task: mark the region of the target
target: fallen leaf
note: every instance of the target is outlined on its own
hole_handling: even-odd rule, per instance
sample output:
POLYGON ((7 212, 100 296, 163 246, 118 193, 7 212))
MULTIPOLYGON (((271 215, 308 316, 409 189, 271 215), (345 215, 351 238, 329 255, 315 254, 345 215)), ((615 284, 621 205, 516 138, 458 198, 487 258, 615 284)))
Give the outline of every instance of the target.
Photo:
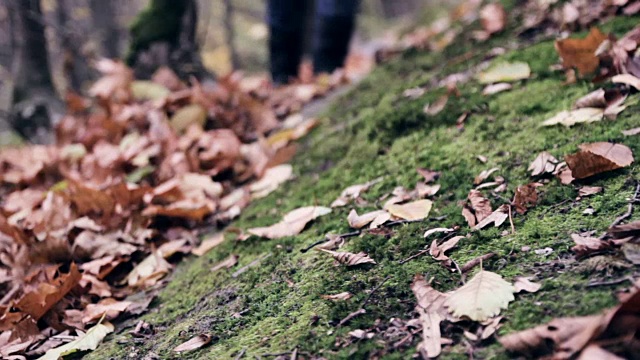
POLYGON ((488 85, 483 89, 482 94, 486 96, 491 95, 492 95, 512 89, 512 85, 511 84, 502 82, 503 83, 497 83, 488 85))
POLYGON ((348 266, 354 266, 368 263, 375 264, 377 263, 366 254, 367 253, 362 252, 356 253, 358 254, 347 252, 338 252, 329 250, 321 249, 317 250, 325 252, 331 255, 339 262, 348 266))
POLYGON ((605 113, 605 110, 601 108, 596 108, 588 107, 586 108, 581 108, 574 110, 560 112, 553 117, 546 120, 541 124, 544 126, 553 126, 558 124, 569 127, 579 123, 587 123, 596 122, 602 120, 605 113))
POLYGON ((359 229, 367 225, 373 221, 378 217, 387 213, 386 211, 382 210, 374 211, 366 213, 362 215, 358 215, 354 208, 352 209, 349 214, 347 218, 350 227, 355 229, 359 229))
POLYGON ((577 360, 623 360, 625 359, 614 354, 601 348, 600 346, 592 344, 586 347, 581 353, 577 360))
POLYGON ((489 338, 499 329, 501 325, 500 323, 503 318, 502 316, 497 316, 492 319, 488 320, 488 325, 486 322, 482 324, 487 326, 482 330, 481 336, 480 334, 480 339, 485 340, 489 338))
POLYGON ((584 197, 600 193, 603 189, 602 187, 592 186, 583 186, 581 187, 580 187, 578 192, 580 197, 584 197))
POLYGON ((450 295, 441 293, 431 287, 421 275, 416 275, 411 285, 411 288, 417 300, 416 310, 420 316, 423 332, 422 340, 418 345, 418 351, 422 354, 423 358, 433 358, 438 356, 442 352, 440 324, 448 315, 444 305, 450 295))
POLYGON ((451 293, 449 297, 444 304, 455 317, 467 317, 472 320, 477 321, 484 321, 491 317, 498 315, 501 309, 506 309, 508 303, 515 299, 514 295, 515 289, 512 284, 504 280, 500 275, 484 270, 480 270, 475 276, 464 285, 451 293))
POLYGON ((418 168, 417 171, 421 176, 423 176, 425 183, 430 183, 436 180, 441 176, 441 172, 423 168, 418 168))
POLYGON ((403 96, 412 99, 416 99, 424 95, 426 91, 425 88, 419 87, 415 87, 413 88, 407 89, 403 91, 403 96))
POLYGON ((632 136, 640 134, 640 127, 636 127, 638 128, 627 129, 629 130, 624 130, 622 131, 623 135, 628 136, 632 136))
POLYGON ((521 185, 517 187, 514 195, 513 204, 517 212, 522 215, 526 213, 528 209, 536 205, 538 198, 537 187, 542 186, 542 184, 538 183, 529 183, 531 184, 521 185))
POLYGON ((330 208, 315 206, 309 206, 293 210, 285 215, 282 221, 268 227, 251 228, 247 230, 250 234, 271 239, 275 239, 299 234, 305 227, 308 223, 318 217, 323 216, 331 212, 330 208))
POLYGON ((207 114, 205 109, 200 105, 196 104, 192 104, 181 108, 174 113, 170 120, 171 125, 173 129, 177 132, 183 132, 192 125, 197 125, 202 128, 207 120, 207 114))
POLYGON ((207 334, 200 334, 179 345, 172 350, 175 352, 181 352, 194 350, 199 349, 209 344, 212 340, 212 336, 207 334))
POLYGON ((582 179, 604 172, 618 169, 630 165, 634 160, 631 150, 625 145, 601 142, 589 143, 578 145, 581 151, 575 154, 564 156, 573 177, 577 179, 582 179))
POLYGON ((363 330, 359 329, 355 329, 357 330, 350 331, 348 334, 353 337, 359 339, 366 339, 364 338, 370 339, 374 337, 376 335, 372 332, 367 332, 363 330))
POLYGON ((344 292, 340 293, 331 295, 322 295, 320 296, 324 299, 337 301, 336 300, 344 301, 350 299, 353 295, 349 292, 344 292))
POLYGON ((238 255, 232 254, 209 269, 211 270, 209 271, 213 272, 217 271, 223 268, 229 269, 237 264, 239 257, 238 255))
POLYGON ((433 258, 434 260, 443 262, 445 266, 450 266, 451 262, 449 258, 445 253, 451 249, 455 247, 460 240, 464 239, 464 236, 455 236, 439 245, 438 246, 437 241, 435 238, 431 244, 429 253, 433 258))
POLYGON ((488 69, 477 75, 478 81, 482 84, 487 84, 503 82, 513 82, 529 78, 532 73, 528 64, 524 62, 515 62, 511 63, 505 62, 500 62, 493 65, 488 69))
POLYGON ((496 171, 497 171, 500 169, 497 167, 486 170, 483 170, 479 175, 474 178, 474 185, 478 185, 485 181, 490 175, 496 171))
POLYGON ((74 340, 64 345, 49 350, 41 357, 37 360, 57 360, 63 357, 77 352, 95 350, 105 337, 114 330, 114 326, 108 322, 101 322, 91 328, 84 334, 78 337, 74 340))
POLYGON ((530 282, 530 278, 524 277, 516 277, 513 285, 515 289, 515 292, 518 293, 524 291, 531 293, 535 293, 536 292, 540 289, 542 285, 538 283, 530 282))
POLYGON ((468 207, 465 204, 462 209, 462 214, 466 221, 469 226, 469 227, 473 227, 477 224, 476 217, 472 210, 468 207))
POLYGON ((611 80, 614 83, 620 83, 625 84, 631 86, 637 90, 640 90, 640 78, 630 74, 620 74, 612 77, 611 80))
POLYGON ((125 281, 132 287, 143 287, 152 285, 167 275, 172 267, 164 258, 160 252, 156 250, 148 256, 141 262, 133 268, 133 269, 128 275, 125 281))
POLYGON ((424 183, 420 182, 416 184, 416 188, 415 189, 417 193, 418 197, 422 198, 425 197, 429 197, 434 195, 440 190, 441 186, 442 185, 436 184, 438 185, 428 185, 424 183))
POLYGON ((472 211, 473 209, 475 219, 474 223, 480 222, 490 216, 493 212, 490 201, 482 195, 481 191, 475 190, 471 190, 467 198, 470 203, 472 211))
POLYGON ((86 324, 102 318, 110 320, 114 319, 123 312, 127 310, 132 303, 129 301, 118 301, 112 298, 108 298, 102 299, 96 304, 88 304, 83 313, 82 322, 86 324))
POLYGON ((602 42, 607 40, 607 36, 602 33, 599 29, 593 27, 584 39, 578 39, 572 38, 555 41, 555 47, 562 61, 563 68, 567 69, 575 67, 582 76, 593 73, 599 67, 599 59, 596 55, 596 51, 602 42))
POLYGON ((634 237, 640 235, 640 221, 634 221, 627 224, 611 226, 607 231, 609 235, 616 239, 620 239, 629 237, 634 236, 634 237))
POLYGON ((558 160, 549 153, 545 151, 539 154, 529 166, 528 171, 531 171, 531 176, 536 176, 543 175, 549 173, 554 173, 555 170, 558 164, 558 160))
POLYGON ((391 205, 386 209, 390 214, 398 218, 406 220, 413 221, 421 220, 427 217, 432 207, 432 201, 428 200, 419 200, 401 205, 395 204, 391 205))
POLYGON ((592 253, 601 251, 612 247, 610 242, 588 236, 584 236, 579 234, 571 234, 571 238, 576 245, 571 248, 572 251, 576 253, 579 257, 583 257, 592 253))
POLYGON ((61 273, 54 279, 49 282, 42 282, 38 284, 37 288, 26 291, 22 297, 16 302, 15 307, 25 313, 30 315, 33 319, 38 320, 48 311, 67 295, 80 281, 81 275, 75 263, 71 263, 69 273, 61 273))
POLYGON ((344 206, 349 203, 349 201, 359 198, 360 194, 366 191, 372 186, 382 181, 381 177, 368 182, 362 184, 352 185, 348 187, 343 190, 338 198, 331 203, 331 208, 344 206))
POLYGON ((197 247, 192 249, 191 253, 197 256, 202 256, 212 249, 223 243, 225 239, 223 233, 217 233, 210 236, 206 239, 202 240, 201 244, 197 247))
POLYGON ((277 189, 282 184, 292 177, 292 166, 288 164, 283 164, 267 169, 262 177, 257 181, 251 184, 249 187, 253 199, 261 198, 266 196, 277 189))
POLYGON ((449 96, 445 94, 438 98, 435 102, 426 104, 423 109, 423 112, 428 115, 433 116, 434 116, 441 112, 445 107, 448 101, 449 97, 449 96))

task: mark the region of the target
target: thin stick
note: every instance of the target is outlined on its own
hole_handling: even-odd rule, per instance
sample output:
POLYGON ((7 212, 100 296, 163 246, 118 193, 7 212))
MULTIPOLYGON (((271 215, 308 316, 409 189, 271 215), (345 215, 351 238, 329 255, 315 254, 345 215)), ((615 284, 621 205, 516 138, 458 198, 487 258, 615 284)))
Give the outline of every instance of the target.
POLYGON ((613 223, 609 226, 612 227, 618 225, 624 220, 630 216, 631 216, 633 210, 633 206, 634 202, 638 200, 638 197, 640 193, 640 183, 636 183, 636 189, 632 199, 631 198, 629 202, 627 211, 622 215, 615 219, 613 223))
POLYGON ((235 358, 234 360, 238 360, 242 358, 246 351, 246 348, 243 348, 235 358))
POLYGON ((386 281, 390 279, 391 276, 388 276, 379 283, 369 294, 363 303, 361 307, 364 308, 365 306, 371 298, 374 292, 376 292, 386 281))
POLYGON ((352 313, 351 313, 341 320, 337 326, 338 327, 340 327, 348 322, 357 316, 366 313, 366 310, 362 308, 352 313))
POLYGON ((628 281, 632 283, 634 282, 634 280, 631 276, 627 276, 621 278, 609 281, 588 283, 586 286, 587 287, 607 286, 620 284, 621 283, 625 283, 623 282, 628 281))
POLYGON ((401 265, 422 255, 430 251, 428 250, 430 249, 424 249, 426 250, 422 250, 416 254, 412 255, 405 259, 399 261, 400 266, 401 265))
POLYGON ((515 234, 515 229, 512 217, 512 207, 513 206, 509 205, 509 217, 511 228, 511 234, 515 234))

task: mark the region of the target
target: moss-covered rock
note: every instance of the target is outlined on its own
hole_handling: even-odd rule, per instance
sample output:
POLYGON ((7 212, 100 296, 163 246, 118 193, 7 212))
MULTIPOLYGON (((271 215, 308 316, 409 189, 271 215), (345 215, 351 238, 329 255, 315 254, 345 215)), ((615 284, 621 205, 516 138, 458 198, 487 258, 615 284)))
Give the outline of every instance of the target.
MULTIPOLYGON (((481 96, 482 86, 473 80, 459 87, 460 97, 452 97, 442 112, 430 118, 421 112, 425 104, 438 98, 445 90, 435 89, 414 101, 401 96, 404 90, 413 86, 430 84, 446 75, 471 68, 482 60, 490 48, 506 39, 506 35, 483 45, 473 44, 471 61, 442 63, 471 49, 461 42, 442 54, 413 51, 381 67, 328 110, 322 126, 307 139, 293 164, 298 177, 266 198, 252 204, 233 226, 241 228, 269 225, 279 220, 286 211, 305 205, 329 205, 345 187, 383 176, 384 180, 362 195, 369 204, 355 206, 360 212, 380 207, 379 198, 397 186, 413 187, 420 177, 415 168, 423 167, 442 171, 440 194, 436 195, 430 220, 397 226, 389 237, 368 234, 348 239, 345 251, 366 251, 379 265, 363 268, 335 267, 331 258, 321 253, 299 251, 329 233, 349 232, 346 217, 350 207, 341 208, 315 221, 301 235, 268 241, 252 238, 242 242, 229 241, 203 257, 180 264, 153 307, 142 319, 156 327, 158 333, 142 343, 134 342, 124 326, 88 358, 139 358, 151 352, 163 358, 178 358, 171 349, 195 335, 205 332, 215 336, 211 346, 178 356, 181 358, 232 359, 243 350, 249 356, 294 350, 333 359, 355 359, 380 354, 386 359, 405 359, 414 354, 419 335, 395 349, 391 345, 399 340, 379 331, 373 339, 353 342, 347 333, 354 329, 385 328, 392 318, 413 319, 415 300, 409 286, 414 274, 429 274, 438 290, 445 291, 459 286, 460 278, 426 255, 402 264, 398 262, 429 246, 422 235, 427 228, 461 226, 462 233, 470 233, 449 256, 460 264, 492 251, 497 254, 483 265, 510 280, 519 275, 537 275, 544 287, 535 294, 519 294, 503 314, 506 320, 499 335, 529 327, 559 316, 592 314, 617 302, 610 288, 586 286, 591 279, 632 271, 612 264, 621 258, 616 252, 602 257, 595 266, 574 260, 570 233, 589 230, 601 232, 626 209, 627 200, 634 188, 629 179, 637 178, 640 172, 637 164, 580 183, 605 187, 603 193, 577 200, 577 185, 562 185, 555 178, 543 187, 539 204, 525 215, 514 214, 515 233, 502 232, 510 226, 471 232, 463 219, 459 202, 465 199, 477 174, 490 167, 499 167, 498 175, 505 177, 509 189, 500 196, 510 200, 517 186, 531 182, 526 168, 540 151, 549 151, 558 158, 576 151, 579 143, 598 141, 621 142, 640 155, 640 143, 636 138, 623 136, 621 130, 637 126, 639 120, 637 95, 626 100, 629 106, 617 119, 567 128, 539 126, 544 119, 568 108, 578 98, 597 87, 586 80, 565 86, 563 74, 549 69, 558 61, 551 40, 508 52, 494 61, 525 61, 531 66, 533 77, 514 84, 513 90, 490 96, 481 96), (232 253, 239 254, 239 268, 261 258, 261 262, 234 278, 233 270, 211 273, 209 268, 232 253), (342 327, 335 327, 341 319, 359 308, 373 289, 387 278, 386 282, 372 295, 365 312, 342 327), (331 302, 320 295, 349 291, 355 296, 346 302, 331 302), (469 114, 461 131, 455 122, 463 112, 469 114), (550 255, 540 255, 522 248, 554 250, 550 255), (596 210, 592 216, 582 214, 588 206, 596 210), (478 154, 489 158, 486 164, 477 160, 478 154)), ((493 339, 475 346, 477 358, 509 358, 493 339)), ((620 35, 637 24, 638 18, 619 18, 604 27, 620 35)), ((442 358, 467 358, 467 349, 460 345, 446 349, 442 358)), ((500 197, 490 197, 494 208, 506 201, 500 197)), ((457 339, 463 334, 449 334, 457 339)))

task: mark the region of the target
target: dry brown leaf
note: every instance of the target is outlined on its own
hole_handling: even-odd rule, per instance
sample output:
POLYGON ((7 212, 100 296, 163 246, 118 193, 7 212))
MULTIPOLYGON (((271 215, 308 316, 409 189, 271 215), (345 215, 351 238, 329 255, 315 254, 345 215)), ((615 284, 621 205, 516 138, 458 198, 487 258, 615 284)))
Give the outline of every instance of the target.
POLYGON ((418 168, 417 171, 421 176, 423 176, 425 184, 426 183, 430 183, 436 180, 441 176, 441 172, 423 168, 418 168))
POLYGON ((324 299, 338 301, 345 301, 349 299, 353 296, 350 292, 344 292, 340 293, 331 295, 322 295, 320 296, 324 299))
POLYGON ((448 295, 439 292, 430 286, 421 275, 416 275, 411 285, 411 288, 417 300, 416 310, 420 315, 420 320, 423 330, 423 335, 422 340, 418 345, 418 350, 424 358, 433 358, 438 356, 442 352, 441 341, 440 323, 445 319, 450 318, 444 306, 445 301, 448 299, 448 295))
POLYGON ((197 247, 192 249, 190 252, 197 256, 202 256, 212 249, 223 243, 225 239, 223 233, 217 233, 210 236, 206 239, 202 240, 201 244, 197 247))
POLYGON ((261 179, 253 183, 249 187, 252 198, 255 199, 261 198, 266 196, 277 189, 282 184, 292 177, 292 166, 288 164, 283 164, 267 169, 261 179))
POLYGON ((484 197, 480 191, 476 190, 471 190, 468 196, 469 201, 472 209, 475 215, 475 223, 480 222, 492 214, 493 210, 492 210, 490 201, 484 197))
POLYGON ((359 198, 361 193, 365 192, 372 186, 382 181, 381 177, 368 182, 362 184, 352 185, 348 187, 343 190, 338 198, 331 203, 331 208, 344 206, 349 203, 349 201, 359 198))
POLYGON ((223 268, 229 269, 237 264, 239 257, 238 255, 232 254, 209 269, 211 270, 209 271, 213 272, 217 271, 223 268))
POLYGON ((494 223, 494 227, 498 227, 504 223, 509 216, 509 205, 502 205, 497 209, 489 216, 484 219, 475 225, 474 229, 477 230, 482 229, 492 223, 494 223))
POLYGON ((594 27, 584 39, 574 39, 574 38, 559 40, 555 41, 555 47, 562 61, 563 67, 567 69, 575 67, 582 76, 593 73, 598 67, 599 63, 599 59, 596 55, 596 51, 602 42, 607 40, 607 36, 603 34, 600 30, 594 27))
POLYGON ((268 227, 251 228, 251 229, 246 230, 251 234, 262 237, 273 239, 296 235, 303 231, 307 223, 319 217, 328 214, 332 211, 330 208, 316 206, 309 206, 293 210, 285 215, 282 221, 268 227))
POLYGON ((537 187, 543 186, 539 183, 529 183, 531 184, 522 185, 517 187, 514 195, 513 204, 517 212, 522 215, 526 213, 528 209, 536 205, 538 201, 537 187))
POLYGON ((524 291, 531 293, 537 292, 541 287, 542 285, 538 283, 530 282, 530 278, 524 277, 516 277, 515 279, 514 286, 516 291, 514 292, 518 293, 524 291))
POLYGON ((362 215, 358 215, 354 208, 352 209, 349 214, 347 218, 350 227, 355 229, 359 229, 369 224, 376 219, 382 215, 383 217, 388 211, 381 210, 369 212, 362 215))
POLYGON ((37 287, 27 292, 16 302, 15 307, 25 313, 30 315, 33 319, 38 320, 49 310, 59 302, 64 297, 79 283, 81 276, 75 263, 71 263, 69 273, 61 273, 54 279, 49 282, 41 282, 37 287))
POLYGON ((485 181, 490 175, 496 171, 497 171, 500 169, 497 167, 486 170, 483 170, 479 175, 474 178, 474 185, 478 185, 485 181))
POLYGON ((132 303, 129 301, 119 301, 112 298, 101 299, 97 304, 88 304, 83 313, 82 322, 86 324, 99 320, 104 316, 104 318, 110 320, 115 318, 123 312, 125 312, 132 303))
POLYGON ((579 190, 579 196, 584 197, 600 193, 603 189, 602 187, 592 186, 581 186, 579 190))
POLYGON ((460 240, 464 239, 464 236, 455 236, 439 245, 437 244, 437 240, 434 239, 431 244, 429 253, 433 258, 434 260, 443 262, 446 267, 451 266, 451 261, 445 253, 451 249, 455 247, 460 240))
POLYGON ((181 352, 194 350, 199 349, 209 344, 212 340, 212 336, 207 334, 200 334, 179 345, 172 350, 175 352, 181 352))
POLYGON ((354 266, 367 263, 376 264, 376 262, 372 259, 364 252, 355 253, 345 252, 339 252, 323 249, 317 249, 320 251, 325 252, 331 255, 339 262, 348 266, 354 266))
POLYGON ((473 212, 470 208, 465 205, 464 205, 462 209, 462 214, 466 221, 469 226, 470 227, 474 227, 477 223, 476 218, 473 212))
POLYGON ((448 101, 449 97, 449 96, 445 94, 438 98, 435 102, 426 104, 423 109, 423 111, 426 115, 433 116, 434 116, 441 112, 445 107, 448 101))
POLYGON ((609 228, 607 232, 611 236, 616 239, 620 239, 629 237, 634 236, 634 237, 640 235, 640 221, 634 221, 627 224, 620 225, 616 225, 609 228))
POLYGON ((581 151, 575 154, 564 156, 573 177, 577 179, 583 179, 600 173, 617 169, 630 165, 634 160, 631 150, 625 145, 602 142, 595 143, 586 143, 579 146, 581 151))
POLYGON ((577 244, 570 249, 576 253, 578 257, 583 257, 587 255, 607 249, 611 248, 612 244, 608 241, 602 240, 588 236, 584 236, 579 234, 571 234, 571 239, 577 244))
POLYGON ((398 218, 406 220, 413 221, 421 220, 427 217, 432 207, 432 201, 428 200, 418 200, 412 202, 400 205, 396 204, 391 205, 387 207, 387 211, 392 215, 398 218))
POLYGON ((484 270, 480 270, 476 275, 463 286, 452 292, 444 304, 453 315, 457 317, 467 317, 472 320, 477 321, 482 321, 499 314, 501 309, 506 309, 508 303, 515 299, 514 295, 515 289, 512 284, 504 280, 500 275, 484 270))
POLYGON ((558 164, 558 160, 549 153, 545 151, 539 154, 529 166, 528 171, 531 171, 531 176, 536 176, 543 175, 549 173, 554 173, 555 170, 558 164))
POLYGON ((128 275, 125 281, 132 287, 146 287, 154 284, 168 274, 172 266, 164 258, 160 252, 156 250, 135 267, 133 269, 128 275))
POLYGON ((428 185, 422 182, 420 182, 416 184, 415 192, 416 191, 419 198, 428 197, 435 195, 440 189, 442 185, 436 184, 438 185, 428 185))

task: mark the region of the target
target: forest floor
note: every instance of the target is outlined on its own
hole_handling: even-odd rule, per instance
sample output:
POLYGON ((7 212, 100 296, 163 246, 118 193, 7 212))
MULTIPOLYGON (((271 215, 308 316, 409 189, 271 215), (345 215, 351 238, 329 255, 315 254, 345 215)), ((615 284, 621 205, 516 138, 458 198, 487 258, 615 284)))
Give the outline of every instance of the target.
MULTIPOLYGON (((638 161, 627 167, 566 185, 553 178, 540 187, 538 203, 524 215, 513 212, 512 223, 471 232, 461 212, 461 204, 474 187, 474 178, 486 169, 499 168, 490 177, 502 176, 507 187, 503 193, 484 190, 494 209, 509 202, 518 186, 533 182, 528 167, 540 152, 547 151, 559 159, 578 150, 578 144, 603 141, 625 144, 636 154, 640 154, 639 138, 623 135, 622 131, 639 126, 640 106, 637 96, 626 99, 627 108, 613 121, 606 120, 572 127, 541 127, 542 121, 570 108, 575 100, 600 87, 584 79, 567 85, 565 74, 552 68, 559 62, 553 39, 517 42, 510 27, 482 44, 461 36, 441 52, 411 50, 379 67, 346 94, 331 102, 322 114, 321 125, 306 138, 292 163, 295 177, 267 197, 252 203, 230 227, 243 230, 275 223, 291 210, 308 205, 329 206, 346 187, 383 177, 355 202, 316 219, 299 235, 269 241, 254 236, 235 242, 236 234, 226 231, 227 241, 204 256, 180 263, 146 315, 116 325, 116 331, 87 359, 194 358, 226 359, 241 358, 275 358, 274 354, 314 355, 332 359, 363 358, 407 359, 414 355, 421 336, 419 330, 407 338, 400 325, 417 317, 411 283, 417 273, 433 279, 432 286, 442 292, 461 286, 461 273, 451 271, 427 254, 403 261, 429 247, 432 238, 424 239, 424 231, 434 228, 456 228, 459 235, 468 235, 448 254, 458 265, 492 252, 496 254, 481 265, 511 282, 518 276, 531 277, 543 286, 535 293, 519 293, 501 314, 503 318, 498 337, 543 323, 557 317, 593 314, 618 303, 615 292, 630 285, 618 280, 636 274, 638 269, 624 259, 621 251, 605 252, 577 260, 571 234, 593 231, 599 236, 615 219, 626 212, 640 173, 638 161), (301 251, 329 234, 351 233, 346 217, 353 207, 360 213, 381 208, 384 196, 400 185, 411 190, 421 178, 418 167, 442 172, 435 182, 441 186, 428 219, 389 227, 388 231, 368 232, 346 238, 341 251, 365 252, 378 264, 355 267, 337 266, 329 255, 316 251, 301 251), (514 82, 512 90, 483 96, 483 85, 474 79, 457 85, 457 95, 450 96, 443 110, 431 116, 424 113, 425 104, 436 102, 447 90, 433 85, 450 75, 470 70, 489 59, 490 63, 524 61, 530 66, 530 78, 514 82), (176 346, 199 334, 210 334, 214 341, 201 349, 179 354, 172 351, 176 346), (140 341, 129 333, 140 319, 154 327, 156 333, 140 341), (209 268, 232 254, 239 255, 236 267, 212 272, 209 268), (581 198, 577 190, 584 185, 602 187, 603 192, 581 198), (321 296, 349 292, 354 296, 346 301, 331 301, 321 296), (423 86, 427 92, 414 98, 405 96, 405 90, 423 86), (358 339, 349 333, 358 328, 373 333, 371 338, 358 339), (366 310, 347 321, 340 321, 360 308, 366 310), (504 53, 494 57, 496 47, 507 49, 504 53)), ((475 340, 456 332, 447 334, 455 343, 444 347, 441 359, 510 357, 495 339, 475 340)), ((617 17, 599 27, 620 37, 637 25, 640 17, 617 17)), ((640 218, 636 210, 625 222, 640 218)))

